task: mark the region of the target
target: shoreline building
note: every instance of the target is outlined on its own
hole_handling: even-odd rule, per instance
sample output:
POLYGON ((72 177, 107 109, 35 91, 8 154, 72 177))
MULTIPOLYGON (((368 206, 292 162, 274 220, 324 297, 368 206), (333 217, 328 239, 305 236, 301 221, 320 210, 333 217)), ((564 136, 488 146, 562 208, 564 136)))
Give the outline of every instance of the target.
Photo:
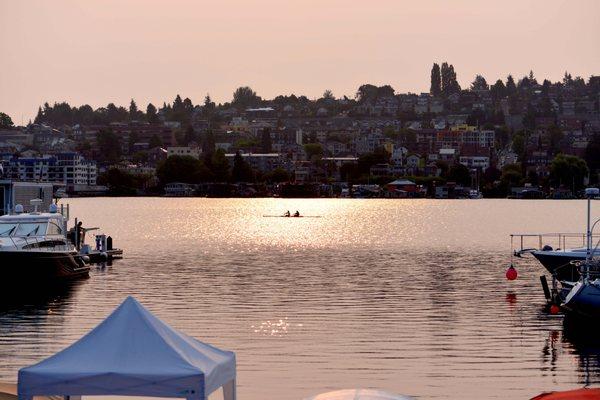
POLYGON ((2 165, 3 174, 2 178, 23 182, 33 182, 56 183, 65 185, 67 191, 73 192, 82 191, 87 191, 92 187, 96 187, 97 183, 97 166, 95 161, 86 160, 81 154, 74 152, 66 152, 50 155, 43 155, 36 157, 20 157, 9 154, 0 154, 0 162, 2 165))

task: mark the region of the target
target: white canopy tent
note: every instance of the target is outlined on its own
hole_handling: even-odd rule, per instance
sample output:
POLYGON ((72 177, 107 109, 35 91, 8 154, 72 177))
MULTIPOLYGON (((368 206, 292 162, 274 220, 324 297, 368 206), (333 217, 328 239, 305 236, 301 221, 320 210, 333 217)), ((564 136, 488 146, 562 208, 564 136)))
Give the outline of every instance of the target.
POLYGON ((236 400, 236 362, 234 353, 210 346, 175 330, 157 318, 132 297, 128 297, 118 308, 93 330, 69 347, 35 365, 23 368, 18 372, 18 400, 32 400, 33 396, 41 395, 50 396, 113 395, 185 398, 189 400, 206 400, 209 394, 223 386, 224 400, 236 400))

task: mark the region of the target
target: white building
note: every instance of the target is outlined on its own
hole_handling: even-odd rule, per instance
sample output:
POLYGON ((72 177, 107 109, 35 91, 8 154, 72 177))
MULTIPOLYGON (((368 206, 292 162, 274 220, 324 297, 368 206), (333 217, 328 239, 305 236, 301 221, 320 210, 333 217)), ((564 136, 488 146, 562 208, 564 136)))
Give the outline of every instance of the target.
POLYGON ((179 147, 167 147, 167 157, 176 156, 190 156, 199 159, 201 154, 201 150, 199 147, 181 146, 179 147))
POLYGON ((490 166, 490 161, 489 157, 485 156, 462 156, 458 159, 460 163, 470 169, 473 168, 478 168, 484 171, 490 166))

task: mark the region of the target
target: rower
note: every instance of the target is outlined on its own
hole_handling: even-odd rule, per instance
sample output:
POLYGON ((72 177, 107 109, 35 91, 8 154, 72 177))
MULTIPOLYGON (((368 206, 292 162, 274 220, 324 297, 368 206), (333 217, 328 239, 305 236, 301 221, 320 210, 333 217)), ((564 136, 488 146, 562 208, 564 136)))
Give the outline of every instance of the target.
POLYGON ((297 211, 294 213, 294 217, 300 217, 300 215, 299 211, 297 211))
POLYGON ((284 217, 290 217, 290 212, 288 209, 285 214, 284 212, 284 217))

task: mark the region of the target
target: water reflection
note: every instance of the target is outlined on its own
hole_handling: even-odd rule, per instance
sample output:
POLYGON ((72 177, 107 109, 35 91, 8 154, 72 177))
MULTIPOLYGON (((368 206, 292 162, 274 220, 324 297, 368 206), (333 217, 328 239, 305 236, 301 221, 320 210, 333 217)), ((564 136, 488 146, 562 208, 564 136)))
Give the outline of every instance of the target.
POLYGON ((79 279, 75 280, 62 282, 31 282, 15 286, 14 283, 6 290, 0 292, 0 317, 5 317, 8 315, 36 315, 55 312, 66 304, 69 299, 84 283, 87 279, 79 279))
POLYGON ((564 320, 563 329, 563 341, 571 346, 574 354, 578 356, 578 365, 579 381, 582 385, 587 386, 593 383, 595 384, 600 383, 600 323, 571 316, 567 316, 564 320))

